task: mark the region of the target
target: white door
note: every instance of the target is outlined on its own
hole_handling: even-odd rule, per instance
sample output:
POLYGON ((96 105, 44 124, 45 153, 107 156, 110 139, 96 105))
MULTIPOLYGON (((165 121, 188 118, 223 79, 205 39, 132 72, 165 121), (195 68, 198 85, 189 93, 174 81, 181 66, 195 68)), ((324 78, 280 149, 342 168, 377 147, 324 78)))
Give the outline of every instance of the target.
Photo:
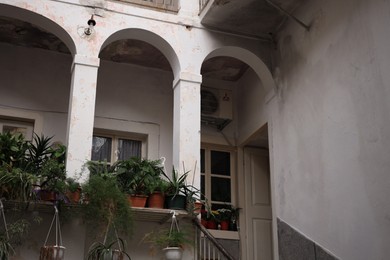
POLYGON ((247 260, 273 260, 272 229, 272 216, 271 203, 270 182, 269 159, 269 155, 267 151, 253 148, 244 148, 244 167, 245 189, 245 209, 244 207, 246 224, 246 251, 247 260))

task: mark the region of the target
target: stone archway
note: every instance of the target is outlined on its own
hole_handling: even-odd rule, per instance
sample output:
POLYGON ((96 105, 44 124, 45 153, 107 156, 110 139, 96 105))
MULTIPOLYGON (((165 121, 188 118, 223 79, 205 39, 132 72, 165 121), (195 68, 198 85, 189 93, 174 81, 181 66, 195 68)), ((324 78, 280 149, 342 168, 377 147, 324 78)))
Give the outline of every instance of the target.
POLYGON ((61 25, 49 18, 44 16, 25 9, 5 4, 0 4, 0 16, 18 19, 19 20, 30 23, 41 28, 46 31, 54 35, 60 39, 66 46, 69 50, 73 57, 77 53, 76 46, 74 41, 70 35, 65 29, 61 27, 61 25))
POLYGON ((205 61, 212 58, 220 56, 225 56, 235 58, 245 63, 251 67, 256 73, 261 81, 267 95, 273 94, 275 91, 275 84, 273 78, 269 69, 261 59, 253 53, 247 50, 240 47, 232 46, 225 46, 227 47, 222 47, 215 50, 206 56, 205 61))

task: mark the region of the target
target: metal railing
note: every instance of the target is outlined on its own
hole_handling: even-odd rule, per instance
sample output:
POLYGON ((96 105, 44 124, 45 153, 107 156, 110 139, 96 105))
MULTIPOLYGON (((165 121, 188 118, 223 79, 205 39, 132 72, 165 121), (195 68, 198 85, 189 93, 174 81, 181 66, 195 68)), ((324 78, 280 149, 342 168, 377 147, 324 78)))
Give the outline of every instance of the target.
POLYGON ((193 221, 197 229, 196 236, 196 248, 197 260, 235 260, 235 258, 228 252, 226 250, 210 233, 200 222, 196 217, 193 221))
POLYGON ((179 0, 117 0, 117 1, 130 3, 144 6, 154 8, 163 10, 168 11, 178 12, 179 8, 179 0))

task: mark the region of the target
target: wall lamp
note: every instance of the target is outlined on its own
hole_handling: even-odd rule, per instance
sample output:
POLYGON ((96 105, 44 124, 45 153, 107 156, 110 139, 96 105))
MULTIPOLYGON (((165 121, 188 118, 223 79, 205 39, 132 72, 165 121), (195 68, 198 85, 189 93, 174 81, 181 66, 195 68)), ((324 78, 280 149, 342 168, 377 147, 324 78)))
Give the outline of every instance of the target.
POLYGON ((96 21, 92 18, 94 18, 94 14, 93 16, 92 14, 91 19, 89 19, 87 23, 88 25, 88 27, 84 29, 84 30, 85 35, 89 35, 88 36, 92 34, 94 30, 95 29, 93 29, 96 24, 96 21))

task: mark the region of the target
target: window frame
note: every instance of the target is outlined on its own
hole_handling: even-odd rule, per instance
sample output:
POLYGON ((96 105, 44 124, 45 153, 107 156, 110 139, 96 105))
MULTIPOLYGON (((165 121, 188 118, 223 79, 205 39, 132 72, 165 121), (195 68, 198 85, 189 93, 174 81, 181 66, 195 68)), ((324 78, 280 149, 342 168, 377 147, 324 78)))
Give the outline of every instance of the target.
POLYGON ((205 177, 205 196, 210 204, 210 206, 217 205, 226 206, 230 205, 232 206, 236 205, 237 197, 236 187, 238 186, 237 179, 236 156, 236 149, 230 147, 218 145, 206 144, 201 144, 201 149, 205 150, 205 156, 204 161, 205 167, 205 171, 206 172, 202 173, 202 169, 200 169, 200 175, 205 177), (215 201, 211 200, 211 177, 216 177, 221 178, 230 179, 231 202, 215 201), (220 175, 211 173, 211 151, 226 152, 230 153, 230 176, 220 175))
MULTIPOLYGON (((142 158, 146 158, 147 152, 147 138, 140 134, 128 133, 124 133, 116 131, 94 129, 93 133, 93 137, 96 136, 100 137, 111 138, 112 142, 111 143, 111 160, 107 163, 111 164, 117 161, 118 161, 118 153, 119 139, 124 139, 128 140, 141 141, 141 156, 142 158)), ((91 159, 92 157, 92 152, 91 154, 91 159)), ((91 148, 92 150, 92 146, 91 144, 91 148)))
POLYGON ((33 140, 34 126, 34 122, 33 120, 21 119, 17 118, 7 117, 0 116, 0 133, 3 133, 3 127, 5 126, 9 126, 19 128, 24 128, 26 129, 26 133, 18 132, 23 135, 24 139, 28 141, 32 141, 33 140))

